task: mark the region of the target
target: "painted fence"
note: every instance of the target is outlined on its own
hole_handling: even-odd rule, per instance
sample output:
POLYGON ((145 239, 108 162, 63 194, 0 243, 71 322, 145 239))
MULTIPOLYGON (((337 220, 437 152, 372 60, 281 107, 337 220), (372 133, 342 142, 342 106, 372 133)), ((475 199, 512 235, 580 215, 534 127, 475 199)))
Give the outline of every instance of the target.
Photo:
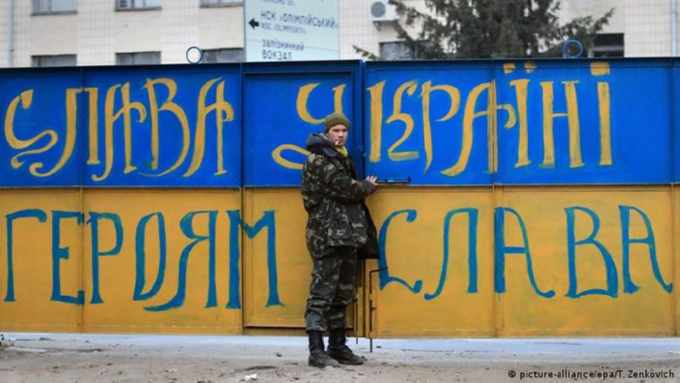
POLYGON ((311 266, 304 244, 305 215, 297 189, 306 139, 332 111, 342 111, 351 118, 350 151, 364 174, 374 174, 387 183, 368 202, 380 229, 381 258, 364 264, 352 324, 360 335, 377 336, 660 335, 677 335, 680 316, 677 291, 680 227, 679 215, 680 135, 675 116, 680 79, 677 61, 669 59, 629 59, 608 61, 491 61, 368 63, 353 62, 0 70, 0 114, 4 137, 0 141, 0 329, 45 331, 235 333, 285 333, 300 330, 311 266))

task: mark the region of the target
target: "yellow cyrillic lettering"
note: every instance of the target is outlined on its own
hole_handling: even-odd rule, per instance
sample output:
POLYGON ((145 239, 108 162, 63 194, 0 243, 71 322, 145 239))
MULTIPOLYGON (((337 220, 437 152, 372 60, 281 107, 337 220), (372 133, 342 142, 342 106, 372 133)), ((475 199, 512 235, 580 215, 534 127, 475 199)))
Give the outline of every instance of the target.
POLYGON ((608 166, 613 165, 611 143, 611 123, 610 90, 608 82, 598 82, 597 86, 598 92, 599 121, 600 123, 600 159, 599 164, 602 166, 608 166))
POLYGON ((199 94, 196 129, 194 139, 194 150, 190 166, 182 177, 188 177, 195 173, 201 165, 204 156, 205 144, 206 118, 211 112, 215 112, 215 117, 217 152, 217 168, 214 175, 222 175, 227 173, 224 167, 224 143, 223 130, 225 121, 233 121, 234 117, 234 111, 230 103, 224 99, 224 89, 225 85, 224 81, 220 81, 216 87, 215 98, 216 101, 210 105, 206 105, 207 94, 214 84, 222 78, 217 78, 207 81, 201 88, 199 94))
POLYGON ((569 129, 569 144, 570 168, 580 167, 584 165, 582 161, 581 154, 580 131, 579 116, 575 85, 579 82, 577 81, 564 81, 565 93, 567 108, 567 113, 555 113, 553 107, 553 82, 549 81, 540 82, 543 90, 543 131, 544 157, 542 166, 547 167, 555 167, 553 122, 556 117, 567 117, 569 129))
POLYGON ((311 153, 305 149, 293 144, 283 144, 276 147, 272 153, 272 157, 275 162, 281 166, 288 169, 299 170, 303 170, 303 164, 294 162, 289 160, 285 159, 282 154, 283 151, 288 150, 301 154, 305 156, 305 158, 311 153))
POLYGON ((93 181, 104 181, 110 174, 113 164, 115 148, 113 137, 113 125, 119 119, 123 117, 125 164, 123 172, 127 174, 137 169, 132 163, 132 111, 136 110, 139 116, 137 121, 140 123, 145 121, 146 117, 146 109, 141 102, 130 102, 130 87, 129 83, 112 85, 107 91, 105 103, 105 169, 101 175, 92 175, 93 181), (116 113, 114 110, 116 92, 119 87, 120 89, 122 106, 116 113))
POLYGON ((370 145, 369 162, 380 162, 381 156, 382 123, 383 115, 383 94, 385 83, 385 81, 383 80, 368 88, 370 97, 370 145))
POLYGON ((151 147, 152 159, 151 168, 156 171, 159 167, 160 145, 160 138, 158 118, 161 111, 166 111, 172 113, 179 121, 182 133, 182 145, 180 153, 172 166, 165 170, 157 174, 146 174, 154 176, 162 176, 172 172, 182 165, 188 155, 191 137, 188 119, 182 107, 173 101, 177 93, 177 85, 174 80, 167 78, 159 78, 154 80, 148 79, 145 85, 148 95, 150 107, 151 133, 151 147), (167 97, 159 109, 155 86, 160 85, 165 86, 168 92, 167 97))
POLYGON ((414 128, 414 122, 412 117, 407 113, 401 112, 403 92, 407 92, 409 96, 415 93, 417 86, 417 82, 412 80, 413 81, 408 81, 400 85, 393 98, 393 113, 386 121, 387 124, 398 121, 404 122, 405 126, 404 132, 400 138, 393 145, 388 148, 388 157, 394 161, 400 161, 418 158, 419 155, 417 151, 410 151, 396 152, 396 150, 411 134, 414 128))
POLYGON ((423 135, 426 158, 426 162, 425 171, 427 171, 431 164, 433 155, 432 152, 432 140, 430 114, 430 96, 432 92, 439 91, 444 91, 449 97, 450 103, 450 107, 447 114, 437 120, 439 122, 447 121, 455 116, 459 109, 460 105, 460 93, 458 89, 450 85, 440 85, 432 86, 431 81, 428 81, 423 84, 421 93, 422 103, 423 125, 423 135))
MULTIPOLYGON (((318 125, 323 123, 323 118, 316 118, 311 115, 308 109, 308 102, 311 92, 321 84, 319 83, 311 83, 300 87, 296 100, 296 109, 299 117, 304 121, 313 124, 318 125)), ((346 86, 344 83, 333 88, 334 96, 334 112, 341 113, 343 112, 343 97, 346 86)))
POLYGON ((64 148, 61 156, 58 161, 52 169, 43 173, 38 172, 39 166, 31 170, 31 174, 40 177, 45 177, 53 175, 63 168, 66 163, 71 157, 75 146, 77 130, 76 131, 77 117, 77 95, 82 92, 82 88, 66 88, 66 127, 64 148))
POLYGON ((519 117, 519 130, 517 160, 514 166, 516 168, 524 166, 528 166, 531 162, 529 158, 528 143, 528 127, 527 110, 528 88, 529 80, 525 79, 520 80, 514 80, 510 82, 511 86, 515 88, 515 92, 517 103, 517 113, 519 117))
POLYGON ((457 162, 451 167, 440 172, 448 176, 454 176, 464 171, 468 162, 473 143, 474 135, 473 128, 474 120, 479 117, 486 116, 487 120, 487 131, 488 171, 492 173, 497 171, 496 157, 497 143, 497 107, 495 82, 491 82, 483 83, 472 89, 467 99, 464 114, 463 131, 463 135, 460 153, 457 162), (483 91, 487 91, 487 105, 486 109, 479 112, 475 111, 477 101, 483 91))
POLYGON ((99 154, 98 115, 98 88, 92 87, 84 88, 84 92, 88 93, 88 102, 89 120, 88 124, 89 140, 89 153, 87 163, 87 165, 96 165, 100 164, 99 154))
MULTIPOLYGON (((23 164, 22 157, 43 153, 55 146, 58 141, 58 135, 54 130, 48 129, 27 140, 19 139, 14 132, 14 122, 17 108, 20 104, 22 109, 26 110, 31 107, 33 98, 34 90, 30 89, 22 92, 10 102, 5 116, 4 127, 5 138, 12 149, 21 150, 28 148, 33 145, 44 137, 48 137, 48 141, 43 147, 35 149, 23 151, 12 157, 10 161, 12 168, 19 169, 23 164)), ((39 176, 35 173, 45 165, 41 162, 34 162, 29 167, 30 173, 36 176, 39 176)))

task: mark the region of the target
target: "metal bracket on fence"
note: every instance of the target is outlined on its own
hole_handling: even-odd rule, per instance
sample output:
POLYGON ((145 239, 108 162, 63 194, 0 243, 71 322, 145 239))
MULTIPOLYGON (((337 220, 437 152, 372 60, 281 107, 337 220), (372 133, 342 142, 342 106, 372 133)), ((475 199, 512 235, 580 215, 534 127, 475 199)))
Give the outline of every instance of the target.
MULTIPOLYGON (((355 280, 353 292, 354 292, 353 297, 352 303, 353 305, 353 330, 355 339, 355 343, 358 344, 359 343, 358 330, 358 307, 359 309, 357 294, 357 283, 358 277, 356 277, 355 280)), ((362 269, 363 270, 363 266, 360 266, 362 269)))
POLYGON ((355 340, 355 344, 359 345, 358 344, 359 342, 358 331, 357 326, 358 328, 358 300, 356 296, 356 292, 355 291, 355 296, 353 300, 354 307, 353 310, 353 318, 354 316, 353 323, 353 328, 355 340))
POLYGON ((380 272, 386 270, 386 267, 381 268, 369 271, 369 279, 368 283, 369 291, 368 290, 369 298, 369 306, 368 319, 369 329, 368 333, 369 341, 369 352, 372 353, 373 351, 373 339, 372 335, 373 329, 373 313, 378 307, 373 305, 373 288, 372 277, 374 273, 380 272))
MULTIPOLYGON (((353 324, 354 328, 355 344, 358 345, 359 343, 358 329, 359 315, 359 300, 357 296, 357 289, 359 278, 363 278, 364 274, 365 266, 365 262, 359 262, 359 269, 355 279, 355 283, 353 303, 354 305, 353 315, 354 319, 353 324)), ((363 299, 362 301, 361 301, 363 306, 363 299)), ((361 292, 364 294, 364 291, 361 292)), ((363 281, 362 284, 363 287, 363 281)))

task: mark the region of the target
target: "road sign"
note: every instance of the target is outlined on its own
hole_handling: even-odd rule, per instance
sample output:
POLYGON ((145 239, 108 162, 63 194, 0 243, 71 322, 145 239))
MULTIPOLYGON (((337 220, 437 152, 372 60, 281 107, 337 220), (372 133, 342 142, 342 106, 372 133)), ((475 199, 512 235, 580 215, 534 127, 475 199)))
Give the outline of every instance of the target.
POLYGON ((287 61, 310 60, 328 60, 339 59, 338 32, 339 34, 338 0, 249 0, 244 2, 246 56, 247 61, 287 61))

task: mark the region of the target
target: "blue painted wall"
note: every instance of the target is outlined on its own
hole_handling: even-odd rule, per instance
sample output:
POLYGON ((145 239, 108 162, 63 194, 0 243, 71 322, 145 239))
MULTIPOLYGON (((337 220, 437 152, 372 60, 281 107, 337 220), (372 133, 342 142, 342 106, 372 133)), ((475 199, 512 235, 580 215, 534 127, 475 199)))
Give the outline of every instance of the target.
POLYGON ((680 180, 679 137, 675 112, 680 82, 677 62, 671 59, 628 59, 607 61, 574 60, 423 62, 348 62, 179 66, 93 67, 59 69, 0 69, 0 115, 4 134, 0 142, 0 187, 80 186, 185 187, 296 186, 299 182, 299 168, 304 158, 303 144, 310 133, 321 130, 321 118, 339 108, 352 120, 350 148, 362 171, 389 180, 410 180, 412 185, 568 184, 665 184, 680 180))
POLYGON ((382 100, 382 110, 376 106, 365 117, 367 147, 380 136, 379 150, 370 151, 368 172, 387 177, 409 177, 417 184, 623 184, 630 183, 649 184, 669 182, 673 171, 672 151, 673 73, 668 60, 619 61, 603 64, 589 61, 477 62, 424 64, 416 62, 368 64, 366 77, 370 95, 382 100), (610 155, 603 156, 602 141, 608 127, 609 134, 607 144, 610 155), (381 134, 371 133, 371 121, 380 119, 381 134), (498 110, 490 124, 488 110, 498 110), (545 131, 552 132, 552 145, 546 138, 545 131), (546 127, 545 119, 552 122, 552 129, 546 127), (526 150, 519 149, 523 139, 526 150), (463 144, 467 137, 468 147, 463 144))

